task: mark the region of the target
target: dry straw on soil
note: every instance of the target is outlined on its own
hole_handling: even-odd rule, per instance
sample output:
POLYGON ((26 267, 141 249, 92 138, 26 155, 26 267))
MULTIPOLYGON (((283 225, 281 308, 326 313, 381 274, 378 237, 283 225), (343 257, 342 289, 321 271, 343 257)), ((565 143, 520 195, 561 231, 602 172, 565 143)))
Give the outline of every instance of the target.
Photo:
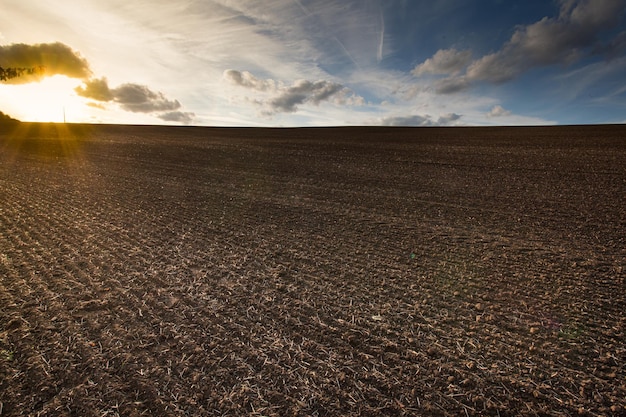
POLYGON ((20 124, 0 133, 0 416, 35 415, 128 416, 151 415, 356 415, 626 415, 625 326, 626 128, 619 126, 529 128, 327 129, 233 129, 39 125, 20 124))

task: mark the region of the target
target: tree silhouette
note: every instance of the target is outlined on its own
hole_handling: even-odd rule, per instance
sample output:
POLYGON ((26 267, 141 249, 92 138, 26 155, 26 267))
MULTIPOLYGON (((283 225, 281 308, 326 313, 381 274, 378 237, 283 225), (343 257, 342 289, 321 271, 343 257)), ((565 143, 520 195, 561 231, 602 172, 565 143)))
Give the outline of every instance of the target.
MULTIPOLYGON (((4 81, 24 75, 24 74, 31 75, 41 72, 43 72, 43 66, 33 67, 4 68, 0 66, 0 81, 4 81)), ((11 117, 0 111, 0 123, 15 122, 19 121, 11 117)))
POLYGON ((34 67, 4 68, 0 66, 0 81, 5 81, 14 78, 19 77, 25 74, 32 75, 43 71, 43 66, 34 67))
POLYGON ((9 123, 9 122, 13 123, 15 122, 19 122, 18 120, 13 118, 6 114, 0 111, 0 124, 9 123))

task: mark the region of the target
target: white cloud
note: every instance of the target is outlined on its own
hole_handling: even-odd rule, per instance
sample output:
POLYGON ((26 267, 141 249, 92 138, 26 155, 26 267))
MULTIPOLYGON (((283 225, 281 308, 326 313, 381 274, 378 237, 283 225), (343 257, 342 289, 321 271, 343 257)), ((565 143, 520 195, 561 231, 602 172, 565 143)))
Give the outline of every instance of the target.
POLYGON ((585 53, 583 49, 596 43, 598 34, 602 31, 615 25, 624 8, 624 2, 620 0, 561 0, 561 12, 558 18, 550 18, 546 17, 535 23, 525 26, 519 27, 501 50, 493 54, 487 55, 471 64, 467 71, 467 76, 473 80, 484 80, 496 83, 507 81, 517 76, 530 68, 561 63, 569 64, 577 60, 585 53))
POLYGON ((496 52, 484 56, 470 63, 469 59, 471 55, 468 50, 460 52, 454 49, 439 50, 433 57, 416 66, 412 72, 416 77, 428 74, 449 74, 453 76, 436 81, 436 91, 441 94, 449 94, 465 90, 478 80, 498 84, 506 82, 533 68, 558 64, 570 64, 595 53, 602 53, 613 56, 626 50, 626 36, 621 33, 607 44, 603 45, 597 40, 600 33, 613 27, 618 21, 624 10, 624 0, 562 0, 559 17, 545 17, 535 23, 518 27, 509 40, 496 52), (460 72, 467 65, 465 72, 460 72))
POLYGON ((439 94, 451 94, 460 92, 466 90, 470 87, 470 81, 467 77, 463 76, 457 77, 450 77, 442 79, 436 80, 434 83, 435 91, 439 94))
POLYGON ((224 72, 224 79, 231 84, 251 90, 268 94, 250 101, 256 101, 264 107, 264 114, 269 115, 282 112, 293 113, 298 110, 298 106, 308 103, 319 105, 323 102, 329 102, 339 105, 355 106, 364 104, 363 98, 355 94, 339 83, 325 80, 314 81, 304 80, 297 80, 290 86, 286 86, 282 83, 271 79, 261 80, 249 72, 229 69, 224 72))
POLYGON ((254 75, 247 71, 239 71, 231 69, 227 69, 223 74, 224 78, 231 83, 242 87, 249 88, 260 91, 276 91, 276 83, 272 80, 261 80, 255 77, 254 75))
POLYGON ((461 118, 462 116, 458 114, 454 113, 449 113, 440 116, 437 121, 437 125, 442 126, 448 126, 452 124, 461 118))
POLYGON ((501 106, 500 105, 496 105, 491 108, 491 110, 487 113, 487 117, 499 117, 512 115, 510 111, 505 109, 501 106))
POLYGON ((428 59, 424 62, 414 68, 412 72, 415 76, 419 76, 427 74, 456 74, 463 70, 471 60, 472 53, 468 50, 463 51, 459 51, 455 49, 445 49, 437 51, 433 57, 428 59))

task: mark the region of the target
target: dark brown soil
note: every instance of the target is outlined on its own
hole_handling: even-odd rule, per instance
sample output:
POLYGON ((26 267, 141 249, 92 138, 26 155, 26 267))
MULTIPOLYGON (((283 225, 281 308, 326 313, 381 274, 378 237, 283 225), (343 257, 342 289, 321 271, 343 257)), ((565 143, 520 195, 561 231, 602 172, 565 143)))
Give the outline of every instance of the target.
POLYGON ((303 416, 472 415, 626 415, 626 126, 522 128, 414 128, 240 129, 49 125, 22 124, 0 130, 0 415, 114 416, 213 415, 303 416))

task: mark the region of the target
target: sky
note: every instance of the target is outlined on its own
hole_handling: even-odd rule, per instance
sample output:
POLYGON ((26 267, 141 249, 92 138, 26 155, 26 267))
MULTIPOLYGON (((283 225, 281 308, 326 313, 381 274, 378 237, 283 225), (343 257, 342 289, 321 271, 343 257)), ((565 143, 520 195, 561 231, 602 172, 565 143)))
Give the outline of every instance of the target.
POLYGON ((0 0, 0 68, 38 68, 36 72, 0 82, 0 111, 24 121, 151 124, 219 126, 321 126, 366 125, 412 126, 520 125, 626 123, 626 0, 123 0, 0 0))

